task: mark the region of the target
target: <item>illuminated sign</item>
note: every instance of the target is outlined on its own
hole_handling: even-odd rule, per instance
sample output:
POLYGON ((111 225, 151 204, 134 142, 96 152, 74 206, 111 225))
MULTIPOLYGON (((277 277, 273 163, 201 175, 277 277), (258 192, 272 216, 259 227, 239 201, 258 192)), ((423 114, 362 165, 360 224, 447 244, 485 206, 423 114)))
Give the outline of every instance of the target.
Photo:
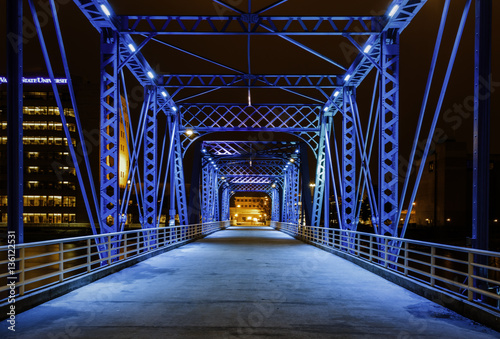
MULTIPOLYGON (((23 76, 23 83, 26 84, 50 84, 52 79, 48 78, 41 77, 31 78, 24 78, 23 76)), ((56 84, 67 84, 67 79, 63 78, 56 78, 55 80, 56 84)), ((0 77, 0 83, 7 83, 7 81, 6 77, 0 77)))

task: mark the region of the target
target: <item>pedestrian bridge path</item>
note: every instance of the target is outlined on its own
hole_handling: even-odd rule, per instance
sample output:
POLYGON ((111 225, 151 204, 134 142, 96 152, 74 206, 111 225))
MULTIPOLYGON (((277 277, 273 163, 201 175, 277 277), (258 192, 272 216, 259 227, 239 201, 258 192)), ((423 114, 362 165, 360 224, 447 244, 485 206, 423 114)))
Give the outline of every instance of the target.
MULTIPOLYGON (((480 325, 361 268, 350 262, 267 227, 231 227, 200 240, 149 259, 17 315, 16 338, 268 338, 499 338, 499 333, 480 325)), ((15 337, 3 325, 0 334, 2 338, 15 337)))

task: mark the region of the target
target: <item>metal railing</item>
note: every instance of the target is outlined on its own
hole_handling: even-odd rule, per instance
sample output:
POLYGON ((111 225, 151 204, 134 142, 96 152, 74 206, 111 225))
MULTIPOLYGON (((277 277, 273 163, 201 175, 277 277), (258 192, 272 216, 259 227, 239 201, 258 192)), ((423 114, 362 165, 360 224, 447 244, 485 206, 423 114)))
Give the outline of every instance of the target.
POLYGON ((85 236, 5 246, 0 246, 0 304, 6 302, 10 297, 23 296, 89 273, 159 249, 177 246, 185 242, 197 239, 230 226, 228 221, 182 226, 176 226, 134 230, 102 235, 85 236), (11 288, 7 283, 15 281, 15 289, 11 288), (18 268, 14 273, 12 269, 14 262, 18 268), (15 250, 16 256, 12 256, 15 250))
POLYGON ((304 226, 293 224, 277 222, 271 222, 271 227, 289 234, 307 243, 314 244, 322 248, 337 250, 367 262, 374 264, 430 286, 447 292, 459 298, 474 302, 498 312, 500 308, 500 253, 475 249, 379 235, 354 231, 320 227, 304 226))

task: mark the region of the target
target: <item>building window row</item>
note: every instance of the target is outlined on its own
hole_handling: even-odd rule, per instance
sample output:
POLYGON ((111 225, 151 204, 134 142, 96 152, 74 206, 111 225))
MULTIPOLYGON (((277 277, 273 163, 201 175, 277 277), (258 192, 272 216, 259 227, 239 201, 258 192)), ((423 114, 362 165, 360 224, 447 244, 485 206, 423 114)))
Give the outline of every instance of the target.
MULTIPOLYGON (((59 115, 59 110, 57 107, 45 106, 38 107, 32 106, 27 106, 23 107, 23 114, 28 115, 59 115)), ((64 108, 64 115, 67 116, 73 117, 75 116, 74 111, 72 108, 64 108)))
POLYGON ((48 181, 41 182, 39 181, 27 181, 25 185, 27 189, 63 189, 76 190, 76 186, 75 183, 67 181, 60 181, 57 183, 52 182, 48 181))
MULTIPOLYGON (((76 207, 76 196, 54 196, 32 195, 25 195, 23 198, 23 202, 24 206, 29 207, 38 207, 40 206, 45 207, 49 206, 50 207, 76 207)), ((8 200, 7 196, 0 196, 0 206, 8 206, 8 200)))
MULTIPOLYGON (((23 122, 23 130, 47 130, 62 131, 62 123, 55 122, 39 121, 41 122, 35 121, 26 121, 28 122, 23 122)), ((74 132, 76 131, 76 125, 72 123, 67 123, 68 129, 69 131, 74 132)), ((5 130, 7 129, 7 122, 2 122, 1 125, 2 129, 5 130)))

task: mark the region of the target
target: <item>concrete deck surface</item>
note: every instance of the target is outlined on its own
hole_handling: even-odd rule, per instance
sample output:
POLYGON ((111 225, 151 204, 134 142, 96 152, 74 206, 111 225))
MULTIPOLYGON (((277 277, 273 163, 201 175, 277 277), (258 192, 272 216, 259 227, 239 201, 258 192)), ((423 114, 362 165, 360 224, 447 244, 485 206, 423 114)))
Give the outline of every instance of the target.
POLYGON ((196 242, 152 258, 18 315, 15 337, 8 329, 4 320, 0 329, 0 338, 247 338, 468 338, 500 338, 499 333, 475 323, 360 268, 349 262, 266 227, 233 227, 196 242))

